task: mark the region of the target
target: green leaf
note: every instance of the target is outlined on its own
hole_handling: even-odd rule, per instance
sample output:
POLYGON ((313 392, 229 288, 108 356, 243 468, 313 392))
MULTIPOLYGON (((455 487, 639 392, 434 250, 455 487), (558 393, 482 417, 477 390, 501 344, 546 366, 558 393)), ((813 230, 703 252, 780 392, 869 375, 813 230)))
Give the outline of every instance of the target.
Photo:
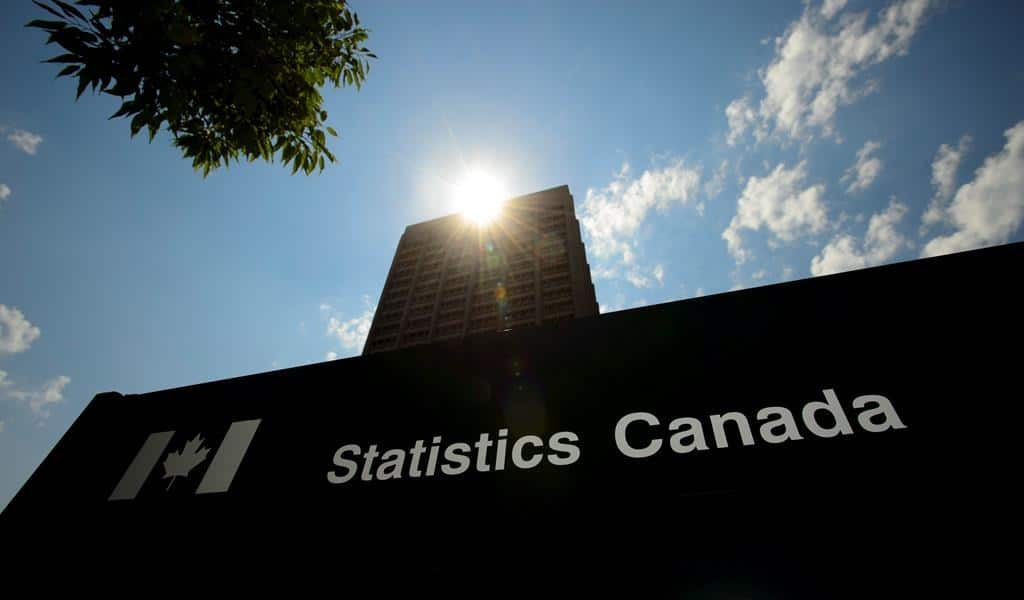
POLYGON ((37 19, 31 21, 24 26, 42 29, 49 31, 55 31, 63 29, 68 26, 62 21, 50 21, 37 19))
POLYGON ((297 149, 295 145, 289 144, 284 149, 281 157, 282 163, 286 164, 295 156, 297 149))
POLYGON ((336 160, 326 145, 326 136, 340 137, 338 131, 326 125, 329 116, 321 88, 324 84, 360 86, 366 75, 369 52, 364 43, 369 35, 343 0, 306 0, 301 3, 265 2, 200 2, 173 0, 140 3, 108 0, 34 0, 53 20, 34 20, 29 25, 43 30, 45 39, 64 48, 46 62, 58 64, 59 77, 76 77, 76 100, 88 88, 121 98, 112 118, 127 118, 132 137, 146 127, 151 141, 166 126, 172 146, 203 175, 245 157, 250 160, 258 158, 310 173, 336 160), (258 23, 266 37, 251 45, 251 23, 258 23))
POLYGON ((36 0, 32 0, 34 4, 42 8, 48 12, 59 18, 63 18, 60 13, 59 13, 54 9, 36 0))
POLYGON ((48 63, 79 63, 83 62, 81 58, 75 54, 67 53, 46 60, 41 62, 48 63))
POLYGON ((123 97, 128 95, 137 93, 139 87, 123 80, 119 80, 112 88, 104 89, 105 93, 116 96, 123 97))
POLYGON ((86 76, 86 72, 87 68, 83 68, 81 72, 78 73, 79 81, 76 92, 76 100, 79 98, 87 86, 90 80, 86 76))
POLYGON ((141 129, 146 122, 146 114, 141 112, 132 119, 130 127, 131 131, 131 137, 134 137, 141 129))
POLYGON ((60 0, 53 0, 62 10, 69 17, 73 16, 85 21, 86 17, 77 9, 71 5, 67 3, 60 0))

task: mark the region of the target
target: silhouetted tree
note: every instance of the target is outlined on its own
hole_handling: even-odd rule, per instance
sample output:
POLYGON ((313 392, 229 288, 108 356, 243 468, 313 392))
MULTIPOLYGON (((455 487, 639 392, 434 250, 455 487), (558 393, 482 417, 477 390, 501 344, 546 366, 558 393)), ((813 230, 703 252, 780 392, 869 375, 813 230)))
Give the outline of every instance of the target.
POLYGON ((67 64, 57 76, 78 77, 76 100, 86 88, 120 97, 124 103, 110 118, 131 117, 131 136, 146 128, 151 142, 164 123, 186 158, 206 176, 210 170, 243 158, 273 161, 278 152, 283 163, 291 163, 293 174, 301 169, 307 174, 336 159, 326 145, 326 134, 338 135, 327 123, 319 88, 326 83, 361 87, 369 68, 368 59, 377 57, 363 46, 369 34, 343 0, 80 0, 74 3, 90 11, 89 16, 68 2, 52 0, 53 6, 32 0, 60 20, 34 20, 26 25, 49 32, 48 43, 58 43, 66 52, 44 62, 67 64))

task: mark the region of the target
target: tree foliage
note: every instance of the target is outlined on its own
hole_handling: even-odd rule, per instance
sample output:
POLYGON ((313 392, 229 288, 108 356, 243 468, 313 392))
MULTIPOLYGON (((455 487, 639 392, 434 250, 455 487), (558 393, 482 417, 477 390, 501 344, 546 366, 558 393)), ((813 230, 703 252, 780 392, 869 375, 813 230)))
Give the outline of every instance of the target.
POLYGON ((147 128, 150 142, 164 124, 183 153, 203 175, 242 157, 273 162, 278 153, 282 162, 309 174, 336 159, 326 144, 326 135, 338 135, 329 125, 318 89, 329 81, 335 86, 362 86, 369 68, 368 59, 377 57, 363 46, 369 34, 343 0, 80 0, 74 3, 52 0, 52 5, 32 0, 58 20, 34 20, 26 25, 49 33, 47 43, 57 43, 65 52, 44 62, 64 64, 58 75, 78 78, 76 100, 86 88, 119 97, 123 103, 111 117, 130 118, 131 136, 147 128), (74 5, 90 10, 88 15, 74 5))

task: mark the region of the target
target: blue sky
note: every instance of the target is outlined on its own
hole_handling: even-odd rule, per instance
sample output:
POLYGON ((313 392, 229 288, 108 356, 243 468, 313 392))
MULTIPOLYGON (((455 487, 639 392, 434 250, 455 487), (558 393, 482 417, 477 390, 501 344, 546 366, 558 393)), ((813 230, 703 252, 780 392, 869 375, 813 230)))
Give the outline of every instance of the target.
POLYGON ((472 164, 496 173, 513 195, 568 184, 574 195, 603 312, 1023 239, 1024 209, 1024 42, 1017 32, 1024 11, 1018 3, 910 0, 799 2, 720 1, 681 3, 526 2, 522 3, 354 3, 378 56, 362 91, 326 90, 339 163, 312 177, 292 176, 280 164, 244 163, 201 179, 160 134, 153 143, 129 138, 127 121, 106 119, 117 107, 115 99, 86 94, 75 104, 73 83, 39 61, 57 53, 40 32, 20 26, 41 12, 29 2, 4 3, 0 15, 0 258, 0 508, 6 504, 95 393, 139 393, 358 354, 400 234, 406 225, 452 212, 451 183, 472 164))

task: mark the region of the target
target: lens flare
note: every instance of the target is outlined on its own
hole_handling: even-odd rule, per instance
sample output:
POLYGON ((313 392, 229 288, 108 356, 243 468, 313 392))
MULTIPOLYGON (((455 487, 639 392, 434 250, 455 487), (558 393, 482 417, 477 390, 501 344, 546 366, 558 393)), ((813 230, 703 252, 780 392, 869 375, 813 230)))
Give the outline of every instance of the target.
POLYGON ((504 187, 496 177, 482 170, 471 170, 455 186, 455 198, 458 209, 466 218, 480 225, 487 225, 498 216, 507 197, 507 193, 504 187))

